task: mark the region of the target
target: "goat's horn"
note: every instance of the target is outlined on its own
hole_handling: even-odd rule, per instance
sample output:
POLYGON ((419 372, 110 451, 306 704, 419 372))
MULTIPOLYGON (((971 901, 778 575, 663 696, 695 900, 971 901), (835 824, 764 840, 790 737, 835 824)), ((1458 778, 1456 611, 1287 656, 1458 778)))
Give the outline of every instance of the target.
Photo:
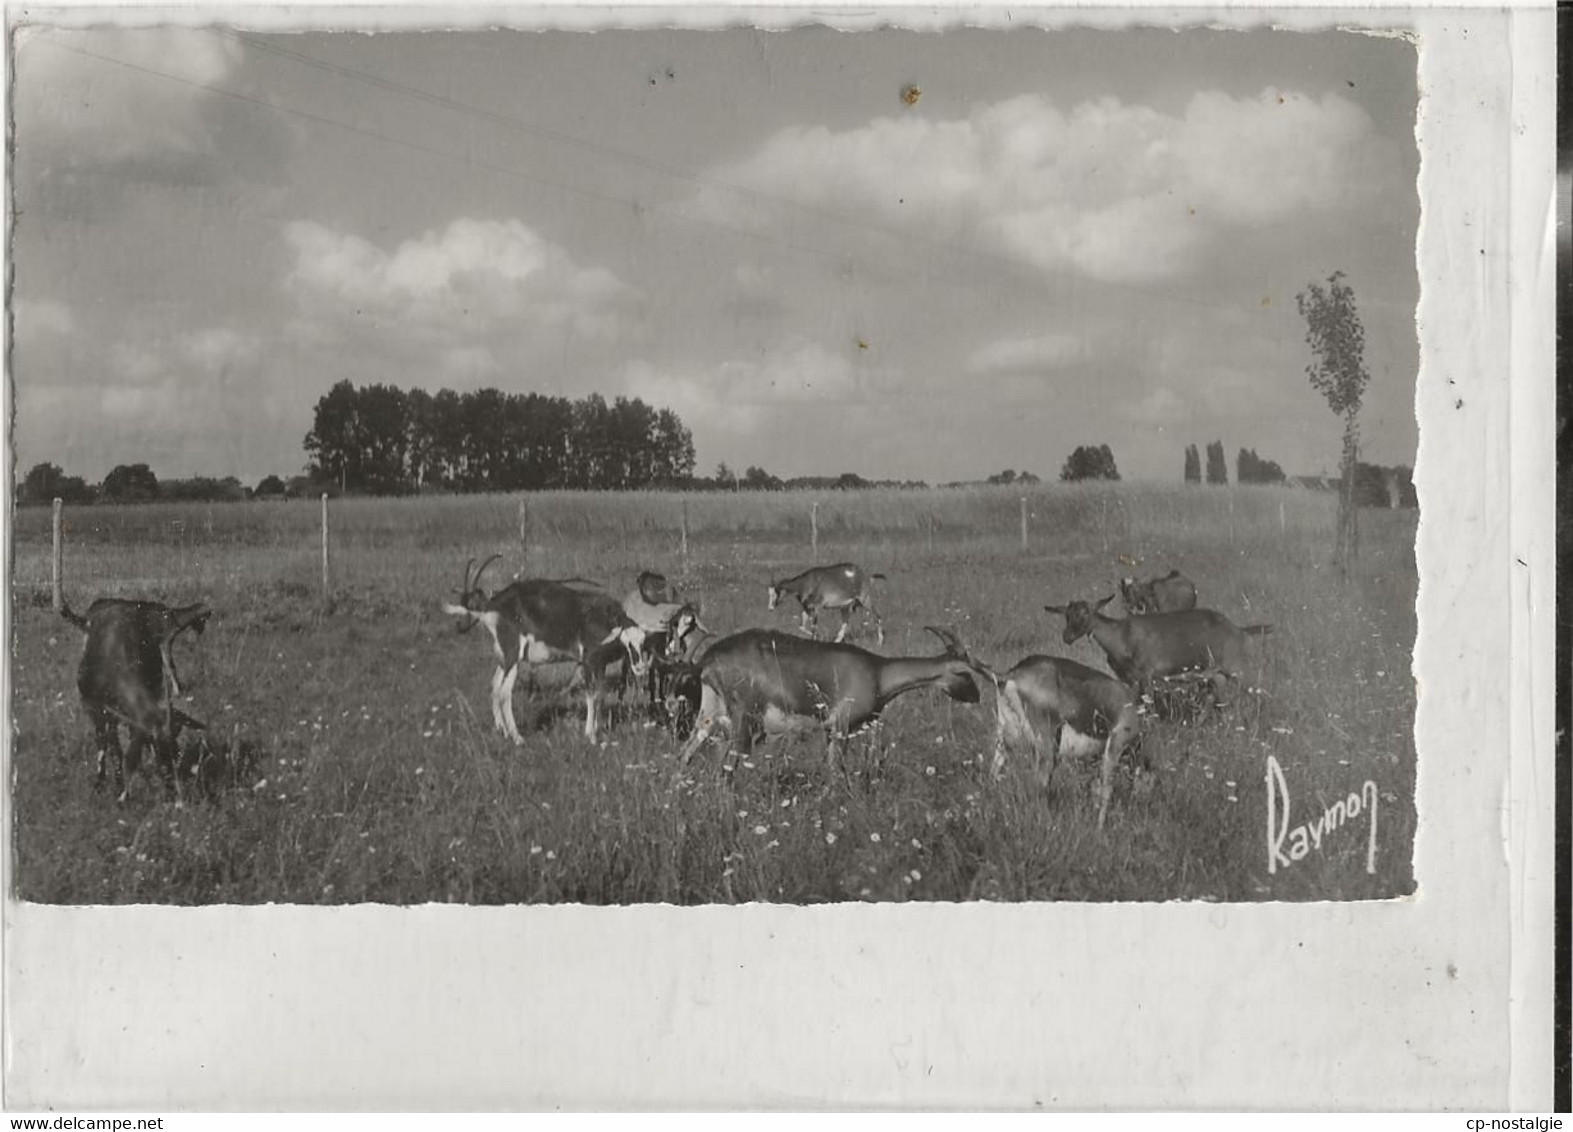
POLYGON ((480 580, 484 572, 493 562, 502 557, 501 553, 496 553, 484 561, 481 566, 477 569, 471 582, 471 586, 478 588, 480 580))
POLYGON ((468 593, 471 588, 471 572, 474 565, 475 559, 472 557, 468 559, 464 569, 463 582, 460 592, 461 595, 468 593))
POLYGON ((925 626, 926 630, 934 635, 946 646, 948 651, 961 659, 970 659, 965 649, 955 632, 949 628, 933 626, 925 626))

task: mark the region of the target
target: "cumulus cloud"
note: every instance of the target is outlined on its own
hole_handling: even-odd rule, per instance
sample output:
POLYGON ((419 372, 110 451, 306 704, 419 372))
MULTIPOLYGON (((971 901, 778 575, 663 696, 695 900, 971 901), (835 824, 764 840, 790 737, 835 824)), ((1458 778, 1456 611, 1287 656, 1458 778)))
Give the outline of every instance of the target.
POLYGON ((1144 397, 1130 404, 1123 414, 1134 423, 1151 426, 1161 431, 1170 426, 1184 423, 1190 415, 1185 401, 1171 388, 1161 387, 1153 390, 1144 397))
POLYGON ((606 336, 617 330, 619 310, 633 294, 608 270, 578 265, 567 252, 518 221, 458 219, 441 232, 428 232, 388 252, 358 235, 305 220, 288 224, 284 232, 295 259, 285 287, 297 294, 303 307, 325 319, 341 318, 351 314, 386 320, 390 326, 415 335, 426 331, 441 339, 472 335, 510 326, 519 329, 568 329, 582 337, 606 336))
POLYGON ((216 370, 239 365, 255 364, 260 352, 261 342, 257 336, 240 332, 228 327, 212 327, 183 335, 179 343, 179 350, 184 359, 201 370, 216 370))
POLYGON ((231 76, 243 53, 238 41, 199 29, 163 27, 138 29, 20 29, 16 54, 17 138, 21 146, 41 145, 66 152, 66 161, 106 165, 154 154, 205 149, 210 136, 202 111, 213 95, 202 87, 221 84, 231 76))
POLYGON ((1056 369, 1078 361, 1085 352, 1085 345, 1077 335, 1054 333, 1031 338, 1015 338, 998 340, 987 344, 974 351, 967 359, 966 369, 973 374, 1010 373, 1031 370, 1037 371, 1056 369))
POLYGON ((694 427, 746 432, 767 423, 775 414, 815 408, 863 404, 896 386, 898 376, 883 367, 853 361, 848 355, 838 354, 815 342, 796 340, 754 355, 691 368, 657 366, 642 360, 627 365, 620 380, 626 391, 654 405, 669 407, 694 427))
MULTIPOLYGON (((1025 95, 979 108, 966 118, 939 122, 919 115, 880 119, 858 128, 792 127, 779 132, 743 161, 707 172, 710 179, 785 198, 855 220, 944 241, 976 240, 991 254, 1008 256, 1048 272, 1077 271, 1108 282, 1167 278, 1188 269, 1198 245, 1238 226, 1266 224, 1351 205, 1359 195, 1393 188, 1372 182, 1389 173, 1365 110, 1334 93, 1319 99, 1271 90, 1243 99, 1216 92, 1199 92, 1176 113, 1104 97, 1064 110, 1040 95, 1025 95)), ((701 191, 700 208, 739 224, 759 222, 757 204, 710 186, 701 191)))

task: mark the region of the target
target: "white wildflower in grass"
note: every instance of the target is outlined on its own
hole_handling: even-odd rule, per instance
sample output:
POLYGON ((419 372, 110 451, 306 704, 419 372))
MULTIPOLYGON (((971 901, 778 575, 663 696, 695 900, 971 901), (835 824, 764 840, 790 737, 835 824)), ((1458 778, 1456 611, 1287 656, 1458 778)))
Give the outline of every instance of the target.
POLYGON ((827 831, 825 834, 825 840, 828 845, 834 845, 838 839, 836 833, 832 831, 827 831))
POLYGON ((1232 803, 1238 803, 1238 797, 1232 793, 1227 796, 1227 800, 1232 803))
POLYGON ((916 869, 912 869, 909 874, 910 880, 914 882, 921 881, 922 875, 920 871, 916 869))
POLYGON ((937 774, 935 766, 929 765, 925 767, 925 775, 929 777, 933 777, 937 774))
POLYGON ((543 851, 543 847, 538 844, 532 844, 529 851, 531 856, 540 855, 543 851))
POLYGON ((746 819, 749 814, 749 810, 737 810, 737 816, 740 820, 742 819, 746 819))
POLYGON ((1292 728, 1280 726, 1275 726, 1270 729, 1275 733, 1286 735, 1294 734, 1292 728))
POLYGON ((763 836, 768 832, 768 828, 764 824, 760 824, 753 827, 753 833, 757 836, 763 836))
POLYGON ((547 860, 555 860, 557 856, 554 850, 548 850, 545 855, 547 860))
POLYGON ((921 842, 916 838, 912 838, 910 843, 914 849, 921 850, 922 846, 921 842))
POLYGON ((783 799, 780 803, 780 808, 784 809, 789 807, 792 803, 792 799, 783 799))
POLYGON ((1235 788, 1237 784, 1235 780, 1225 780, 1224 784, 1231 789, 1235 788))
POLYGON ((868 839, 873 843, 879 843, 881 840, 881 835, 877 832, 871 832, 868 839))
POLYGON ((767 850, 779 846, 780 844, 779 840, 773 839, 763 847, 767 850))
POLYGON ((416 766, 414 773, 418 776, 424 774, 424 767, 416 766))
POLYGON ((1343 766, 1350 766, 1350 759, 1338 759, 1338 765, 1343 766))

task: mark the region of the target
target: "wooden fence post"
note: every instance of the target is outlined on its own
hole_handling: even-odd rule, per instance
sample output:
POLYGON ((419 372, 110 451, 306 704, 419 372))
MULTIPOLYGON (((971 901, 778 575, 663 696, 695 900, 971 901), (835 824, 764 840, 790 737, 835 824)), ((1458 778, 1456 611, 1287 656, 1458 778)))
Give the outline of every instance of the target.
POLYGON ((1102 545, 1103 551, 1107 552, 1109 548, 1108 543, 1107 520, 1108 501, 1105 495, 1101 500, 1101 523, 1102 545))
POLYGON ((519 536, 521 550, 521 575, 526 571, 530 542, 530 516, 528 499, 521 496, 518 507, 519 536))
POLYGON ((1022 550, 1025 552, 1029 549, 1028 530, 1028 522, 1027 497, 1020 497, 1020 525, 1022 550))
POLYGON ((932 554, 934 550, 934 541, 935 519, 931 512, 927 517, 927 540, 929 553, 932 554))
POLYGON ((63 612, 62 574, 63 570, 63 498, 56 497, 53 501, 53 517, 52 521, 53 541, 52 570, 52 599, 54 611, 58 614, 63 612))
POLYGON ((689 533, 688 500, 684 498, 681 505, 681 552, 685 574, 687 573, 689 564, 689 533))
POLYGON ((329 538, 328 493, 323 492, 321 496, 321 553, 322 595, 324 603, 328 602, 330 598, 329 538))
POLYGON ((1284 500, 1280 499, 1279 504, 1279 513, 1281 533, 1286 533, 1286 521, 1284 500))
POLYGON ((818 537, 817 514, 819 504, 817 501, 812 504, 811 513, 811 540, 812 560, 816 565, 818 561, 818 537))

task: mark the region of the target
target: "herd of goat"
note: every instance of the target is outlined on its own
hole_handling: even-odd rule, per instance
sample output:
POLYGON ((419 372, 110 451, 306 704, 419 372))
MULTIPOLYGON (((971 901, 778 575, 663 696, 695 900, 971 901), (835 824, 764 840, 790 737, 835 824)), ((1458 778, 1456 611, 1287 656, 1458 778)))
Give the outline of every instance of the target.
MULTIPOLYGON (((457 600, 442 603, 444 612, 461 618, 460 631, 485 626, 497 659, 490 692, 496 730, 522 745, 513 705, 514 684, 522 668, 532 684, 534 666, 570 661, 585 704, 585 735, 595 740, 601 727, 601 702, 615 670, 623 688, 640 681, 652 712, 683 740, 680 758, 685 768, 711 737, 726 733, 744 755, 764 736, 809 728, 827 732, 829 764, 836 765, 847 738, 877 719, 890 702, 907 691, 935 685, 959 703, 980 702, 979 677, 995 688, 997 729, 991 770, 998 774, 1010 750, 1028 750, 1045 782, 1063 756, 1101 754, 1098 825, 1106 821, 1116 763, 1129 754, 1138 774, 1152 769, 1140 749, 1142 705, 1176 684, 1210 690, 1215 705, 1247 669, 1247 636, 1271 631, 1268 625, 1237 626, 1219 612, 1197 608, 1196 586, 1177 571, 1142 583, 1127 577, 1118 588, 1127 616, 1115 619, 1102 611, 1115 597, 1044 608, 1063 617, 1066 645, 1089 636, 1105 653, 1112 675, 1064 657, 1031 655, 1002 672, 973 656, 951 628, 927 626, 944 648, 938 655, 888 657, 846 642, 855 610, 865 611, 883 645, 884 625, 872 599, 871 579, 883 578, 850 563, 814 568, 768 586, 770 610, 790 595, 801 605, 800 633, 752 628, 721 637, 702 625, 698 603, 676 600, 664 576, 646 571, 624 599, 584 579, 525 579, 488 593, 479 583, 496 554, 479 567, 468 562, 457 600), (843 621, 833 641, 817 638, 819 611, 840 611, 843 621)), ((86 635, 77 686, 95 734, 98 785, 112 762, 119 798, 126 799, 126 770, 136 771, 144 751, 151 746, 169 787, 179 798, 183 766, 177 740, 183 730, 202 731, 204 725, 173 706, 180 689, 171 646, 182 633, 203 631, 212 612, 205 603, 176 608, 149 601, 99 599, 81 617, 62 604, 61 613, 86 635), (121 752, 120 726, 127 728, 130 745, 121 752)))

